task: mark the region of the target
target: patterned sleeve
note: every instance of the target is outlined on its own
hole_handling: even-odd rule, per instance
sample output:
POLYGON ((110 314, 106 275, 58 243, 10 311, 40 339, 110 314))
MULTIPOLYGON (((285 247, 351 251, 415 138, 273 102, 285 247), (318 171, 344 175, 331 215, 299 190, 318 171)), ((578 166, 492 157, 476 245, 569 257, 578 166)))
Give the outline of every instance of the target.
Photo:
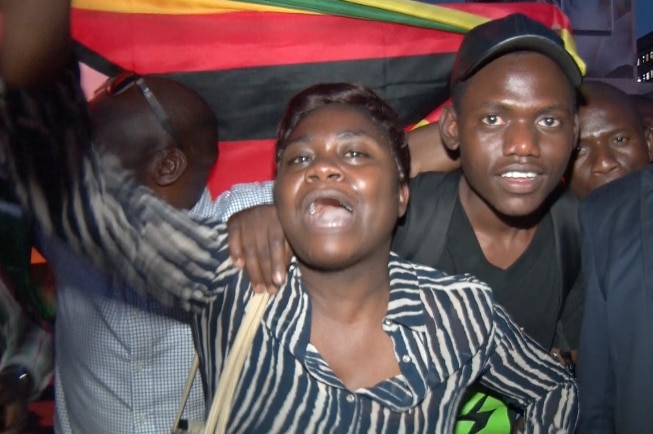
POLYGON ((219 282, 235 270, 229 266, 226 232, 217 222, 205 221, 199 226, 183 212, 177 210, 151 195, 145 187, 136 186, 120 168, 117 157, 96 155, 91 149, 89 122, 84 96, 79 85, 78 67, 74 63, 48 86, 29 93, 20 89, 1 89, 0 126, 0 165, 13 182, 21 205, 45 233, 60 237, 82 255, 91 259, 95 265, 116 275, 134 288, 143 288, 166 304, 177 303, 188 310, 212 301, 220 290, 219 282))
POLYGON ((46 388, 52 378, 54 357, 53 346, 53 337, 51 331, 43 329, 29 319, 19 304, 13 297, 1 269, 0 272, 0 325, 1 341, 4 347, 0 359, 0 373, 9 366, 20 366, 28 371, 34 382, 30 397, 35 398, 46 388))
POLYGON ((533 434, 546 433, 569 433, 574 432, 579 413, 578 390, 573 376, 546 351, 524 334, 519 329, 502 307, 495 305, 495 330, 494 341, 496 346, 490 355, 481 383, 494 390, 524 409, 524 423, 520 432, 533 434))

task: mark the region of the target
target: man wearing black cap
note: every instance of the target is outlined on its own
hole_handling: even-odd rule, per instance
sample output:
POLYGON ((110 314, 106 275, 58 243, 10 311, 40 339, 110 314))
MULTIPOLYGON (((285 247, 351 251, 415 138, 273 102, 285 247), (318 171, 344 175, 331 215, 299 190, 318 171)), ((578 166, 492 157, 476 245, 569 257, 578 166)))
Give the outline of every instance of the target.
MULTIPOLYGON (((451 80, 452 104, 444 108, 439 122, 443 141, 449 150, 459 153, 462 170, 451 173, 425 173, 413 179, 410 186, 411 200, 404 220, 397 229, 393 250, 411 260, 452 273, 470 272, 493 287, 496 298, 531 337, 547 349, 557 346, 570 350, 577 347, 583 293, 580 279, 580 244, 575 201, 559 187, 579 133, 575 89, 581 84, 582 75, 575 61, 565 49, 562 39, 552 30, 522 15, 512 15, 477 27, 467 34, 456 57, 451 80)), ((245 264, 252 281, 266 286, 283 281, 286 269, 281 249, 272 249, 265 259, 253 258, 245 253, 260 250, 257 240, 269 240, 271 246, 282 246, 275 228, 270 228, 274 211, 259 210, 239 214, 230 220, 230 248, 235 259, 245 264)), ((479 432, 494 415, 480 414, 459 427, 459 432, 479 432)), ((472 402, 465 412, 487 407, 490 403, 483 397, 472 402)))
MULTIPOLYGON (((575 203, 569 195, 561 193, 560 182, 576 142, 578 123, 576 108, 576 89, 582 82, 581 72, 555 32, 521 15, 514 15, 476 27, 467 34, 456 57, 451 79, 452 104, 444 108, 439 122, 443 141, 448 149, 459 154, 462 170, 448 174, 429 173, 416 177, 411 184, 411 203, 404 222, 398 228, 393 249, 408 258, 453 273, 470 272, 491 285, 497 299, 530 336, 546 348, 561 346, 571 349, 577 348, 582 290, 580 280, 580 246, 575 203), (567 333, 556 340, 556 327, 564 329, 567 333)), ((482 406, 486 400, 480 399, 475 405, 482 406)))

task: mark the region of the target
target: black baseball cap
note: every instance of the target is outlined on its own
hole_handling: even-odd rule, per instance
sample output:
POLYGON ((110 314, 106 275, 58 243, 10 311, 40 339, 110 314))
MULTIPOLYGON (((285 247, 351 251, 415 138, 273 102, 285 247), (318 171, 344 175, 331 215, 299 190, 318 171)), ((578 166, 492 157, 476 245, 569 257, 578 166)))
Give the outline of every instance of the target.
POLYGON ((563 40, 555 31, 540 23, 529 18, 522 14, 513 14, 500 19, 490 21, 473 28, 466 35, 455 58, 451 76, 451 88, 457 83, 468 79, 490 62, 504 55, 518 51, 531 51, 540 53, 547 56, 558 65, 574 87, 579 87, 582 82, 582 74, 576 62, 565 48, 563 40))

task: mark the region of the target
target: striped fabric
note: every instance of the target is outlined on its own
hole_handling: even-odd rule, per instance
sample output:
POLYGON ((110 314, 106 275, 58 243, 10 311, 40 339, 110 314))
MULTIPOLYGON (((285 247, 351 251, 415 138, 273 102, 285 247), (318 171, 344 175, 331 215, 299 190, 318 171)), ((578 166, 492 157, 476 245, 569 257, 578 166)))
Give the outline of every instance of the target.
MULTIPOLYGON (((390 299, 383 329, 391 338, 401 373, 370 388, 348 391, 309 342, 311 317, 310 303, 296 261, 291 265, 287 282, 270 302, 238 384, 228 431, 235 433, 451 433, 459 403, 466 386, 477 380, 507 396, 525 411, 524 433, 572 433, 578 416, 577 388, 572 377, 541 348, 520 332, 501 307, 494 305, 490 289, 470 276, 448 276, 434 269, 413 265, 393 255, 389 256, 390 299)), ((98 158, 83 152, 89 137, 80 123, 83 97, 76 81, 77 75, 69 70, 65 80, 32 96, 15 91, 2 93, 0 161, 17 185, 20 200, 41 225, 50 229, 106 270, 117 270, 132 288, 143 288, 164 302, 178 304, 192 311, 196 340, 208 396, 212 395, 250 294, 250 285, 242 271, 233 267, 227 250, 225 226, 208 220, 199 223, 148 194, 144 187, 136 187, 118 167, 115 157, 98 158), (55 186, 45 174, 52 166, 64 175, 55 186)))
POLYGON ((204 0, 74 0, 72 31, 82 62, 107 76, 124 69, 163 75, 179 81, 196 90, 210 103, 218 119, 220 131, 220 157, 208 184, 215 197, 233 184, 271 179, 273 175, 273 138, 285 105, 292 95, 315 83, 329 81, 359 82, 373 89, 397 111, 406 125, 433 122, 439 115, 437 108, 448 99, 448 78, 454 55, 466 31, 479 23, 520 12, 560 32, 572 54, 576 53, 572 40, 569 19, 553 5, 542 3, 474 3, 435 5, 403 0, 266 0, 244 1, 204 0))

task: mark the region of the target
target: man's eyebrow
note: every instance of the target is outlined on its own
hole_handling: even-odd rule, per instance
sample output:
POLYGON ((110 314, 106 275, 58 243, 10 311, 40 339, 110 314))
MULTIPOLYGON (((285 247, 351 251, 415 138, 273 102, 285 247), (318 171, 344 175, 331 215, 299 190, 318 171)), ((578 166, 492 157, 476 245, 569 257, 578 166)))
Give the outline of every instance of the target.
MULTIPOLYGON (((499 110, 503 109, 508 110, 513 110, 512 105, 506 103, 494 101, 487 101, 479 104, 479 108, 486 110, 499 110)), ((543 107, 538 110, 538 113, 547 113, 561 110, 565 111, 569 110, 569 105, 562 103, 558 103, 543 107)))
POLYGON ((563 110, 561 111, 566 111, 570 110, 570 106, 566 104, 562 103, 558 103, 560 104, 553 104, 549 106, 545 107, 540 110, 540 113, 545 113, 563 110))

